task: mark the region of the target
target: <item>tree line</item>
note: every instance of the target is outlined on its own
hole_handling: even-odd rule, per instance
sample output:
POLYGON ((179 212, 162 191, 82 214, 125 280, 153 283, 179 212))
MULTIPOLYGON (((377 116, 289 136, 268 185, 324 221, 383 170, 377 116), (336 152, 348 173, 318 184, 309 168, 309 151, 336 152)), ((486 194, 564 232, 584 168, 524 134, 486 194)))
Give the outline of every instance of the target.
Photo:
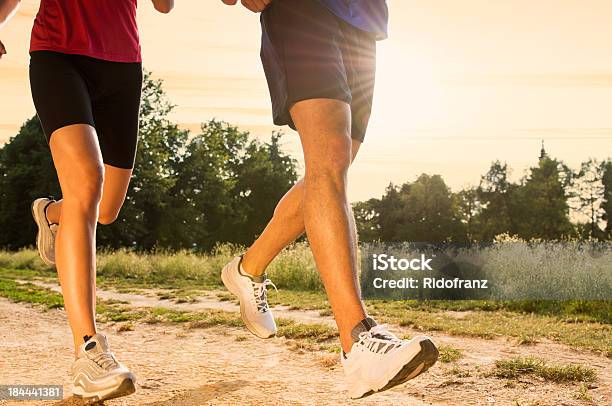
MULTIPOLYGON (((173 108, 166 98, 160 81, 145 74, 140 114, 140 137, 134 172, 125 203, 116 222, 111 225, 98 227, 97 241, 99 246, 111 248, 127 247, 142 250, 165 249, 190 249, 209 252, 217 243, 250 244, 272 216, 276 203, 297 180, 298 163, 281 149, 282 133, 273 133, 267 142, 263 142, 227 123, 215 120, 202 124, 200 133, 193 134, 181 129, 168 118, 173 108)), ((612 177, 612 161, 587 160, 576 173, 557 160, 544 156, 518 184, 509 181, 509 168, 505 163, 494 162, 477 187, 453 193, 439 175, 421 175, 414 181, 398 186, 390 184, 383 197, 353 204, 361 241, 402 241, 447 242, 488 241, 506 232, 527 239, 537 238, 551 240, 570 237, 610 239, 612 232, 612 177), (571 217, 577 214, 588 220, 580 222, 571 217)), ((38 119, 34 116, 22 126, 18 134, 0 147, 0 248, 15 249, 34 245, 36 229, 30 214, 29 203, 40 196, 62 197, 47 143, 38 119)))
POLYGON ((583 163, 578 171, 573 171, 562 162, 543 153, 536 166, 530 168, 527 174, 517 182, 511 182, 509 178, 510 169, 506 163, 494 161, 486 174, 482 176, 479 185, 456 192, 452 192, 440 175, 421 174, 416 180, 399 186, 390 184, 381 198, 355 203, 354 210, 361 241, 386 241, 445 242, 465 243, 493 241, 497 235, 507 234, 526 240, 542 240, 546 241, 574 239, 610 240, 612 236, 612 163, 610 159, 599 161, 591 159, 583 163))

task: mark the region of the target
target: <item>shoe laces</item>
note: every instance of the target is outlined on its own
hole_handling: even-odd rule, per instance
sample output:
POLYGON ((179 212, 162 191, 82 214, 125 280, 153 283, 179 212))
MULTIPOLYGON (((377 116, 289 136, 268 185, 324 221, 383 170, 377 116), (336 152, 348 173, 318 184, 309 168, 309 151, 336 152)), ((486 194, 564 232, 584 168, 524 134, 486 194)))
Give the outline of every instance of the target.
POLYGON ((254 293, 254 297, 256 306, 257 306, 258 312, 263 313, 268 312, 269 308, 267 300, 267 286, 272 286, 277 292, 278 290, 274 284, 271 280, 266 278, 262 283, 251 281, 254 293))
POLYGON ((403 341, 390 332, 388 330, 388 326, 384 324, 373 326, 369 331, 359 333, 359 341, 358 343, 374 353, 385 354, 393 349, 402 345, 403 341))
POLYGON ((109 352, 102 352, 89 358, 94 362, 102 368, 106 370, 113 368, 118 366, 118 363, 113 354, 109 352))

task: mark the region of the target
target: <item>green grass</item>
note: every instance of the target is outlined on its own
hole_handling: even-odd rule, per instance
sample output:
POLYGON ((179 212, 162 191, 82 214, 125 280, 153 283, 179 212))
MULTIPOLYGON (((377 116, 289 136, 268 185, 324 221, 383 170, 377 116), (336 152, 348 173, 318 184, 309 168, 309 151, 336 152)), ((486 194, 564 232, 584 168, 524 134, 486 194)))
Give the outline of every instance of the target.
POLYGON ((50 290, 40 288, 29 283, 22 284, 9 279, 0 279, 0 296, 6 297, 12 301, 30 303, 44 306, 46 309, 62 308, 64 304, 63 299, 61 295, 50 290))
POLYGON ((187 327, 192 329, 219 326, 238 327, 243 325, 241 320, 239 314, 219 310, 211 309, 196 312, 182 311, 158 307, 146 309, 147 315, 142 321, 152 324, 161 323, 186 323, 187 327))
POLYGON ((139 321, 146 317, 147 313, 145 309, 133 309, 128 306, 119 304, 110 304, 104 301, 98 299, 96 309, 97 317, 97 321, 104 322, 112 321, 113 322, 134 322, 139 321))
POLYGON ((0 278, 5 279, 14 280, 29 281, 38 280, 57 281, 57 275, 55 271, 50 269, 40 269, 18 268, 6 268, 0 267, 0 278))
POLYGON ((195 290, 186 288, 181 288, 179 289, 169 290, 165 290, 157 292, 157 296, 159 300, 171 300, 177 303, 197 303, 197 296, 201 295, 202 291, 195 290))
POLYGON ((337 330, 334 328, 324 324, 302 324, 283 319, 277 320, 278 326, 277 336, 289 339, 296 339, 298 340, 303 339, 320 343, 334 339, 338 336, 337 330))
POLYGON ((113 253, 105 252, 98 255, 97 270, 100 286, 122 287, 127 288, 133 287, 146 288, 159 287, 175 289, 195 287, 204 288, 216 288, 221 286, 218 276, 222 266, 232 255, 222 250, 213 255, 198 255, 184 251, 173 253, 160 252, 149 254, 140 254, 126 250, 119 250, 113 253))
MULTIPOLYGON (((202 288, 217 288, 222 286, 219 275, 223 266, 234 256, 242 252, 243 248, 231 245, 220 245, 211 254, 196 254, 188 251, 170 252, 158 252, 147 254, 138 253, 124 249, 113 252, 103 252, 98 255, 98 264, 97 268, 101 286, 107 285, 129 287, 202 288)), ((271 265, 267 271, 279 289, 292 289, 306 291, 322 291, 322 284, 314 266, 311 253, 305 244, 300 243, 294 245, 291 249, 283 251, 271 265)))
POLYGON ((588 384, 582 383, 579 388, 577 392, 574 395, 575 399, 582 400, 586 402, 591 402, 593 399, 591 395, 588 392, 589 387, 588 384))
POLYGON ((51 269, 43 263, 38 254, 37 251, 30 249, 26 249, 18 251, 0 251, 0 268, 10 268, 14 269, 27 270, 50 273, 51 269))
POLYGON ((534 345, 538 343, 537 339, 533 337, 523 333, 520 333, 517 338, 517 342, 519 345, 523 345, 527 346, 534 345))
POLYGON ((463 378, 470 377, 471 375, 470 371, 468 369, 462 368, 456 365, 453 366, 453 367, 447 370, 446 371, 447 374, 455 376, 458 378, 463 378))
POLYGON ((462 357, 462 352, 458 349, 450 346, 444 345, 440 345, 438 348, 440 354, 439 357, 439 361, 445 363, 455 362, 462 357))
POLYGON ((489 312, 473 312, 459 317, 439 312, 433 312, 406 310, 399 312, 390 309, 386 312, 369 312, 385 322, 394 323, 424 331, 442 331, 453 335, 478 337, 488 339, 500 336, 514 337, 518 338, 528 336, 532 341, 538 338, 545 338, 566 344, 572 347, 592 350, 612 357, 612 326, 607 324, 587 322, 579 323, 569 323, 555 317, 530 314, 519 314, 507 311, 489 312))
POLYGON ((499 378, 514 379, 526 375, 531 375, 540 377, 546 380, 558 383, 565 382, 594 382, 597 378, 596 371, 592 368, 576 364, 548 364, 542 359, 530 357, 525 358, 519 357, 509 359, 496 361, 494 370, 491 375, 499 378))
POLYGON ((134 325, 132 322, 128 322, 120 325, 117 329, 118 332, 133 331, 134 329, 134 325))
POLYGON ((295 290, 286 290, 284 289, 277 292, 272 289, 268 291, 268 299, 271 306, 281 305, 283 306, 287 306, 293 309, 308 310, 317 310, 322 311, 327 310, 331 311, 326 295, 322 292, 299 291, 295 290))
POLYGON ((438 300, 420 301, 412 300, 398 301, 370 300, 373 307, 380 306, 386 308, 398 306, 402 309, 420 310, 432 312, 447 311, 463 312, 470 311, 492 312, 505 311, 526 314, 535 314, 556 317, 564 321, 577 323, 582 322, 600 322, 606 324, 612 324, 612 301, 495 301, 473 300, 438 300))

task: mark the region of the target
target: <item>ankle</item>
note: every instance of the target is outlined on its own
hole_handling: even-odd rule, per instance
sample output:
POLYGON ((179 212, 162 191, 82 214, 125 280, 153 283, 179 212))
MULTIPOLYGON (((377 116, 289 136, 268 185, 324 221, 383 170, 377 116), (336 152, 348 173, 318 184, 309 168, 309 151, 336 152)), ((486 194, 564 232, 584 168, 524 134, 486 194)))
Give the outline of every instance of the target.
POLYGON ((341 334, 340 337, 340 344, 343 351, 345 355, 348 355, 351 351, 354 342, 350 334, 341 334))
POLYGON ((88 330, 87 332, 80 334, 74 335, 73 338, 75 349, 75 353, 78 354, 79 350, 80 347, 85 343, 86 343, 98 333, 94 330, 88 330))
POLYGON ((354 324, 352 328, 349 329, 345 328, 340 329, 340 340, 343 351, 347 354, 351 351, 353 344, 359 341, 362 333, 367 332, 377 325, 376 321, 370 317, 364 314, 364 317, 358 322, 354 324))
POLYGON ((76 360, 79 356, 79 352, 80 348, 83 343, 83 341, 81 340, 75 340, 74 343, 74 355, 76 360))
POLYGON ((240 270, 247 275, 257 277, 263 275, 265 272, 265 267, 259 267, 255 264, 251 262, 247 254, 242 257, 240 264, 240 270))
POLYGON ((55 214, 58 214, 55 206, 59 203, 56 201, 52 201, 44 208, 44 212, 45 218, 46 220, 49 225, 55 224, 59 224, 59 216, 55 214))

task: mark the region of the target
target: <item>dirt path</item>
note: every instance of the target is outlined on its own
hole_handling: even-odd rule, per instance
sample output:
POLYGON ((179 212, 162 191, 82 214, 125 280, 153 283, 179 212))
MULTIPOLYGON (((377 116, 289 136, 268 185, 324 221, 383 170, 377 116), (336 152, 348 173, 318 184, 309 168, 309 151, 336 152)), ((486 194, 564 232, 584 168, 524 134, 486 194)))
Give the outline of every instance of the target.
MULTIPOLYGON (((577 398, 578 384, 554 384, 528 377, 515 381, 508 381, 482 376, 495 360, 518 355, 535 355, 556 362, 574 362, 597 368, 600 380, 588 391, 593 404, 610 404, 612 366, 609 359, 586 352, 575 351, 563 345, 546 342, 526 347, 503 339, 491 340, 470 339, 433 333, 434 340, 463 350, 464 357, 456 363, 436 365, 426 374, 399 388, 358 401, 348 401, 344 389, 342 371, 334 355, 322 352, 309 353, 295 352, 282 337, 261 341, 241 329, 221 327, 192 330, 179 326, 136 324, 134 331, 118 332, 116 324, 100 324, 100 329, 108 333, 112 345, 121 360, 132 368, 139 378, 139 386, 136 394, 128 398, 107 402, 108 405, 338 405, 342 404, 385 405, 505 405, 509 404, 566 405, 584 405, 585 401, 577 398), (452 371, 453 367, 464 373, 452 371)), ((0 299, 0 383, 63 384, 66 395, 70 394, 68 368, 71 362, 69 330, 66 325, 64 312, 59 310, 44 312, 38 309, 0 299)), ((98 291, 100 298, 130 301, 130 305, 143 307, 158 306, 186 310, 213 308, 236 312, 237 306, 230 302, 220 302, 210 298, 194 303, 175 303, 143 295, 125 294, 109 291, 98 291)), ((302 322, 332 322, 330 317, 319 317, 317 313, 277 309, 277 315, 302 322)), ((69 399, 62 402, 36 403, 70 405, 73 401, 69 399)))
MULTIPOLYGON (((100 324, 100 329, 109 333, 111 343, 120 359, 132 368, 139 380, 137 393, 127 398, 106 402, 110 405, 299 405, 338 405, 346 402, 341 369, 336 366, 328 368, 330 355, 322 353, 298 354, 282 343, 282 339, 263 341, 247 335, 242 329, 216 328, 200 330, 186 330, 179 326, 137 325, 135 330, 117 334, 111 325, 100 324)), ((70 338, 63 311, 56 310, 45 312, 0 298, 0 382, 14 384, 63 384, 66 394, 70 394, 68 368, 71 361, 69 346, 70 338)), ((359 403, 368 405, 383 404, 424 404, 409 393, 414 389, 405 388, 373 397, 359 403)), ((68 399, 61 402, 43 402, 38 404, 70 405, 77 402, 68 399)), ((12 403, 23 406, 23 401, 12 403)))
MULTIPOLYGON (((109 290, 105 290, 98 288, 96 293, 98 298, 106 300, 116 300, 128 302, 133 307, 162 307, 175 310, 192 311, 198 311, 210 309, 214 309, 232 312, 239 312, 239 305, 231 301, 221 301, 215 297, 216 293, 225 291, 212 291, 206 296, 198 296, 196 302, 190 303, 176 303, 175 301, 167 299, 159 299, 156 294, 147 295, 130 293, 125 293, 109 290)), ((335 326, 335 322, 331 317, 325 316, 320 316, 318 311, 301 311, 290 310, 288 306, 276 306, 272 308, 275 316, 288 319, 302 323, 323 323, 335 326)), ((17 281, 24 283, 31 283, 38 286, 50 289, 61 294, 61 288, 56 284, 35 280, 33 281, 17 281)))
MULTIPOLYGON (((430 333, 438 343, 449 345, 462 350, 464 355, 463 361, 482 366, 492 364, 496 359, 518 356, 534 356, 558 363, 577 363, 597 368, 600 378, 610 386, 612 383, 612 363, 608 358, 585 351, 578 351, 568 346, 540 338, 538 345, 519 345, 510 338, 502 338, 487 340, 461 337, 448 335, 440 332, 430 333)), ((239 305, 231 301, 219 301, 216 297, 216 293, 225 291, 210 291, 207 296, 198 296, 195 303, 177 303, 168 299, 159 299, 155 291, 146 294, 124 293, 97 288, 97 294, 99 298, 107 300, 118 300, 127 302, 134 307, 162 307, 176 310, 189 311, 199 311, 209 309, 214 309, 232 312, 239 312, 239 305)), ((290 310, 288 306, 274 306, 273 309, 275 317, 280 317, 302 323, 322 323, 335 326, 335 322, 331 316, 321 316, 318 311, 290 310)), ((413 329, 394 326, 392 331, 413 336, 424 333, 413 329)), ((56 284, 39 281, 29 281, 39 286, 48 288, 61 293, 60 287, 56 284)), ((450 312, 461 316, 467 312, 450 312)))

